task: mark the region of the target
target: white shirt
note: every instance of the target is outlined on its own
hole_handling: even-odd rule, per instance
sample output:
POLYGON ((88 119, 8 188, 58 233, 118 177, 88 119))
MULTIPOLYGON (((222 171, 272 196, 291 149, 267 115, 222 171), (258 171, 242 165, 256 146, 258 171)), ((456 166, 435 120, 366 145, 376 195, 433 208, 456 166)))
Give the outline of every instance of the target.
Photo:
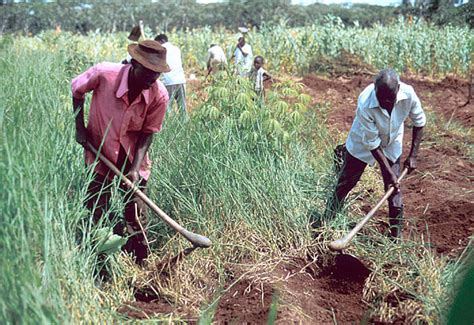
POLYGON ((252 49, 250 45, 246 43, 245 45, 240 48, 242 49, 236 48, 234 52, 235 59, 235 63, 237 66, 240 75, 247 75, 250 71, 252 67, 253 61, 253 56, 252 49), (242 51, 246 53, 248 55, 246 56, 242 55, 242 51))
POLYGON ((210 60, 211 64, 218 64, 222 63, 223 64, 227 64, 227 60, 225 54, 223 50, 220 46, 216 45, 208 49, 208 59, 210 60))
POLYGON ((259 91, 265 88, 263 83, 264 79, 264 74, 266 74, 266 70, 265 70, 261 67, 256 71, 255 86, 255 91, 259 91))
POLYGON ((375 163, 375 159, 370 152, 380 146, 386 158, 394 162, 401 156, 402 150, 404 126, 404 121, 409 116, 415 127, 424 127, 426 123, 426 118, 419 99, 411 86, 400 81, 400 88, 398 92, 395 105, 390 116, 386 110, 381 108, 375 94, 374 83, 365 88, 359 96, 356 114, 346 142, 346 146, 349 153, 360 160, 372 165, 375 163))
POLYGON ((174 45, 169 42, 167 42, 161 45, 167 49, 166 57, 166 61, 172 71, 166 73, 162 73, 160 78, 165 86, 187 83, 186 82, 185 76, 182 64, 181 53, 180 49, 174 45))

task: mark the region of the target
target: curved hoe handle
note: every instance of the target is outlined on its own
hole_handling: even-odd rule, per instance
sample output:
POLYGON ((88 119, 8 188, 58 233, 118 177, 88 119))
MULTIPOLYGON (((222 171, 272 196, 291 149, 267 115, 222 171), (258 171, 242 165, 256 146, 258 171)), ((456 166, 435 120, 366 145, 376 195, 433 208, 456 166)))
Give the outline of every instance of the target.
POLYGON ((96 149, 93 145, 88 142, 86 147, 96 155, 97 155, 102 162, 118 176, 119 176, 124 183, 158 215, 164 221, 172 228, 183 236, 192 243, 194 247, 207 248, 211 246, 211 242, 209 238, 189 231, 180 225, 163 211, 144 193, 132 182, 124 175, 121 172, 112 162, 96 149))
MULTIPOLYGON (((372 218, 375 213, 380 207, 392 194, 395 188, 391 186, 384 195, 378 202, 366 215, 351 231, 342 238, 333 241, 329 244, 329 248, 334 251, 340 251, 344 249, 348 246, 350 242, 365 224, 372 218)), ((408 172, 408 168, 404 168, 401 174, 398 179, 398 182, 400 182, 408 172)))

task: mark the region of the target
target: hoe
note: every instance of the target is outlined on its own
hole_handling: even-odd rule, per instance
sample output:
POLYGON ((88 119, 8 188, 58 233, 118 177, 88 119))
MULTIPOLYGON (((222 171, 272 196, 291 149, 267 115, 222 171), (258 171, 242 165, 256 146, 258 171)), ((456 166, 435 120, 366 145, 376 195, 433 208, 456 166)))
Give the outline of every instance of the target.
MULTIPOLYGON (((211 246, 211 241, 206 237, 189 231, 180 225, 163 211, 145 194, 132 182, 125 176, 121 172, 112 162, 101 153, 91 144, 87 142, 87 147, 111 170, 118 176, 119 176, 124 183, 158 215, 158 216, 172 228, 186 238, 194 246, 186 249, 185 248, 184 255, 189 255, 195 248, 207 248, 211 246)), ((144 230, 137 217, 140 228, 144 235, 145 235, 144 230)), ((148 244, 146 236, 144 236, 147 243, 148 244)))
MULTIPOLYGON (((378 202, 366 215, 353 229, 342 238, 331 242, 328 247, 333 251, 341 252, 341 254, 337 254, 335 263, 337 266, 337 268, 342 268, 346 270, 346 271, 351 270, 353 274, 368 274, 371 272, 369 270, 359 259, 352 255, 342 253, 344 249, 348 247, 351 241, 355 236, 361 229, 373 216, 376 212, 387 199, 391 196, 395 189, 394 187, 390 187, 382 198, 378 202)), ((404 168, 398 180, 399 183, 408 172, 408 169, 404 168)))

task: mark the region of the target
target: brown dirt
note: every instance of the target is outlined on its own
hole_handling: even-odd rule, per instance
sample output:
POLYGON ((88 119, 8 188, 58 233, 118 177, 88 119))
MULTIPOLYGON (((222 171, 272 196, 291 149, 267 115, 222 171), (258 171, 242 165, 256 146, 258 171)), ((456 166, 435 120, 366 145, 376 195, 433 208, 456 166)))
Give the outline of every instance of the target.
POLYGON ((273 289, 271 285, 267 283, 255 283, 246 279, 236 283, 226 291, 220 299, 213 319, 220 324, 228 323, 237 324, 266 324, 273 295, 273 289))
MULTIPOLYGON (((474 196, 472 192, 473 187, 474 163, 460 151, 461 144, 471 141, 465 137, 444 133, 440 135, 433 135, 425 131, 425 141, 420 150, 418 171, 409 176, 403 183, 405 210, 406 218, 409 226, 405 236, 419 239, 421 235, 439 253, 457 256, 467 244, 474 231, 474 196)), ((328 79, 313 75, 308 75, 302 80, 316 103, 330 102, 331 110, 328 115, 328 124, 339 131, 347 132, 351 127, 355 112, 357 98, 359 94, 373 80, 368 75, 342 76, 335 79, 328 79)), ((468 83, 450 76, 438 82, 424 78, 407 77, 401 80, 413 86, 426 109, 458 122, 465 128, 473 128, 474 102, 460 108, 467 101, 468 83)), ((405 139, 405 156, 410 147, 411 131, 407 128, 405 139)))
POLYGON ((317 324, 332 323, 334 319, 341 323, 359 322, 363 317, 365 308, 362 302, 362 293, 365 277, 361 277, 354 273, 339 273, 341 267, 332 261, 326 261, 329 266, 323 267, 317 266, 314 262, 310 263, 300 258, 295 258, 284 263, 280 263, 266 278, 266 282, 242 280, 227 290, 220 300, 215 314, 214 321, 219 324, 233 323, 238 324, 265 324, 269 321, 271 303, 276 304, 276 323, 283 324, 298 322, 317 324))
MULTIPOLYGON (((362 292, 368 272, 362 276, 358 269, 354 269, 350 272, 341 273, 342 268, 347 270, 347 266, 336 260, 325 260, 325 266, 299 258, 294 258, 278 265, 271 271, 267 271, 264 277, 260 278, 258 274, 240 278, 235 275, 230 277, 216 308, 213 321, 218 324, 266 324, 270 316, 270 308, 272 303, 276 304, 276 323, 283 324, 298 322, 309 324, 321 324, 332 323, 335 319, 340 323, 356 323, 363 319, 366 307, 362 301, 362 292)), ((155 294, 148 296, 144 294, 147 290, 141 290, 135 293, 136 301, 125 303, 118 309, 119 313, 131 319, 148 319, 153 317, 168 318, 173 319, 174 315, 183 315, 178 319, 193 323, 197 321, 199 315, 190 315, 189 311, 183 309, 155 294)))
POLYGON ((285 280, 277 283, 281 296, 278 306, 277 323, 283 324, 303 322, 307 324, 333 324, 335 319, 338 323, 358 323, 364 318, 365 306, 362 301, 362 294, 365 278, 355 273, 340 273, 342 266, 332 261, 328 261, 328 266, 321 268, 314 264, 306 266, 303 260, 295 260, 290 264, 282 265, 277 270, 285 280))

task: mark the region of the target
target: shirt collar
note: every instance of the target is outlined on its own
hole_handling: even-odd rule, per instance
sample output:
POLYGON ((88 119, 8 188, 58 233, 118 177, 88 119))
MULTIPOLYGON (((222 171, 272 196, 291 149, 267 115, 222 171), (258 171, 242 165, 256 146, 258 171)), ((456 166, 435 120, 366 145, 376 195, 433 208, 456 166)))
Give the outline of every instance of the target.
MULTIPOLYGON (((130 64, 126 64, 121 70, 119 74, 119 83, 118 87, 116 91, 116 96, 117 98, 121 98, 126 94, 127 94, 129 90, 128 85, 128 78, 132 65, 130 64)), ((150 89, 144 89, 146 90, 142 90, 141 95, 142 95, 144 99, 146 104, 148 104, 150 100, 150 89)))
MULTIPOLYGON (((371 93, 369 100, 369 108, 376 108, 380 107, 378 100, 375 93, 375 88, 374 88, 371 93)), ((408 99, 407 95, 402 89, 401 85, 400 84, 400 88, 398 92, 397 91, 397 96, 395 105, 402 100, 408 99)))

